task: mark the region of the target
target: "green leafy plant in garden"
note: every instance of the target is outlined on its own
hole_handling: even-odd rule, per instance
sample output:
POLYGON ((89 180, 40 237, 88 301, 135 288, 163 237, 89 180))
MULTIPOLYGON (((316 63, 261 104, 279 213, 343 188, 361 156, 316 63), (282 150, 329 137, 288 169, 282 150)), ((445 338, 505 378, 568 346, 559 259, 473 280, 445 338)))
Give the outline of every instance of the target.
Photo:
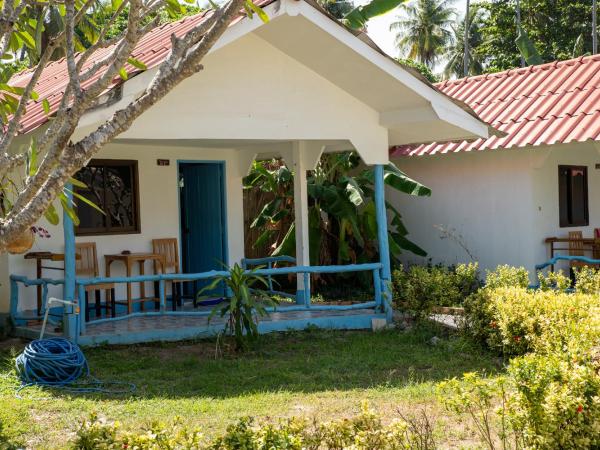
POLYGON ((573 270, 575 281, 575 287, 576 291, 580 293, 593 294, 600 294, 600 270, 587 266, 583 266, 573 270))
POLYGON ((422 266, 414 265, 405 270, 402 265, 393 274, 394 299, 400 309, 404 309, 414 314, 416 318, 421 319, 428 318, 434 306, 460 306, 466 298, 480 287, 477 262, 468 264, 460 264, 454 267, 436 266, 422 266))
POLYGON ((262 267, 246 270, 236 263, 233 267, 228 268, 227 274, 217 276, 206 286, 198 292, 197 297, 200 300, 211 297, 203 294, 225 287, 229 294, 222 304, 215 305, 209 317, 209 321, 218 314, 222 317, 228 316, 225 330, 234 336, 237 350, 244 350, 259 337, 257 322, 259 318, 268 315, 267 307, 273 307, 278 304, 267 292, 255 286, 269 287, 266 279, 257 273, 262 267))
POLYGON ((142 450, 167 450, 186 449, 209 450, 304 450, 330 449, 381 450, 416 449, 421 450, 434 450, 436 443, 429 419, 423 420, 401 417, 389 424, 384 424, 383 420, 365 405, 361 413, 355 417, 328 422, 309 421, 296 418, 280 421, 274 424, 257 424, 252 417, 241 418, 235 423, 229 426, 223 435, 211 440, 207 439, 200 430, 187 428, 179 420, 170 425, 155 423, 141 432, 133 432, 122 430, 118 423, 102 423, 95 414, 84 421, 77 432, 77 438, 71 448, 85 450, 102 450, 127 448, 142 450))
POLYGON ((485 285, 480 289, 467 297, 463 303, 464 315, 459 323, 461 329, 466 336, 470 339, 485 346, 492 348, 498 348, 500 339, 494 315, 494 306, 492 300, 492 294, 496 288, 513 287, 527 288, 529 284, 529 276, 527 270, 522 267, 513 267, 506 265, 502 265, 491 271, 487 271, 485 285))
MULTIPOLYGON (((372 262, 378 254, 376 211, 374 201, 374 176, 372 168, 360 170, 360 158, 353 152, 323 155, 316 169, 307 176, 309 203, 309 228, 311 265, 372 262)), ((254 246, 272 248, 271 256, 295 254, 295 229, 293 219, 293 175, 281 161, 255 162, 250 174, 245 180, 246 189, 269 193, 273 198, 266 203, 250 226, 262 231, 254 246)), ((406 250, 424 257, 426 252, 407 238, 408 231, 404 225, 400 213, 388 202, 390 254, 394 260, 406 250)), ((384 171, 384 181, 387 187, 411 195, 428 197, 431 193, 430 189, 407 176, 393 164, 388 164, 384 171)))
MULTIPOLYGON (((600 319, 599 276, 597 270, 585 268, 575 271, 579 284, 574 292, 566 290, 571 281, 561 273, 539 274, 540 289, 527 289, 525 275, 520 269, 502 267, 488 277, 488 284, 465 303, 465 330, 470 337, 509 357, 513 356, 509 363, 506 376, 500 380, 483 379, 473 373, 440 386, 448 396, 446 403, 463 412, 475 405, 478 411, 485 411, 486 421, 492 416, 512 430, 512 440, 501 448, 516 448, 555 449, 559 448, 580 449, 598 448, 600 444, 600 319), (502 395, 498 395, 496 383, 502 383, 502 395)), ((481 413, 472 420, 483 424, 481 413)), ((488 440, 488 448, 495 448, 493 442, 488 440)))
POLYGON ((475 426, 481 441, 490 450, 497 448, 497 442, 503 450, 520 448, 521 433, 511 427, 508 418, 508 410, 506 406, 508 400, 507 377, 486 378, 475 372, 464 373, 461 379, 454 378, 437 384, 438 401, 449 411, 461 415, 467 415, 475 426))
POLYGON ((536 291, 519 288, 499 288, 492 292, 491 297, 494 322, 502 340, 495 344, 501 346, 503 353, 510 355, 519 355, 534 351, 538 353, 548 354, 556 352, 569 352, 572 356, 585 354, 595 345, 600 337, 600 299, 595 295, 549 291, 536 291))
POLYGON ((541 272, 538 272, 538 277, 539 289, 546 291, 551 290, 562 292, 566 291, 571 285, 571 279, 565 275, 562 271, 557 271, 555 272, 549 272, 545 274, 541 272))

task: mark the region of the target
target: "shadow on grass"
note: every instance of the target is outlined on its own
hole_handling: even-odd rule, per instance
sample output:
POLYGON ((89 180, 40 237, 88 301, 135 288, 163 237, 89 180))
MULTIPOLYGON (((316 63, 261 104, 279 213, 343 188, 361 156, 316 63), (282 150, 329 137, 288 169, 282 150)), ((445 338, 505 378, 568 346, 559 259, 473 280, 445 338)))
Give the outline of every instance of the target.
POLYGON ((441 333, 439 329, 425 328, 409 332, 387 331, 378 333, 351 331, 328 331, 316 330, 263 336, 257 350, 242 355, 225 352, 225 356, 215 359, 215 341, 206 341, 140 345, 124 347, 105 347, 85 350, 93 376, 105 380, 119 380, 135 383, 137 388, 136 398, 225 398, 269 392, 315 392, 375 388, 400 388, 420 383, 435 382, 477 370, 493 373, 499 370, 499 361, 493 356, 474 348, 457 338, 442 338, 437 345, 430 345, 431 337, 441 333))

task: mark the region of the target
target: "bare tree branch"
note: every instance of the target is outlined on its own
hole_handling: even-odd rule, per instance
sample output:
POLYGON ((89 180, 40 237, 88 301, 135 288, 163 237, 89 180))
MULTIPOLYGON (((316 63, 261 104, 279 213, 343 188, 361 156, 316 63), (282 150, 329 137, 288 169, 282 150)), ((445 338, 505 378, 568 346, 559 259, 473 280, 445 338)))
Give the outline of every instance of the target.
MULTIPOLYGON (((140 97, 122 109, 114 113, 113 117, 75 144, 67 143, 75 127, 67 120, 61 130, 60 137, 53 138, 53 142, 64 150, 58 153, 58 160, 46 176, 29 184, 28 189, 34 191, 16 214, 9 213, 4 220, 0 220, 0 252, 6 244, 6 236, 14 236, 31 226, 43 214, 71 176, 82 167, 107 143, 121 133, 127 130, 141 114, 165 96, 182 81, 202 69, 201 61, 224 32, 243 6, 245 0, 231 0, 227 5, 221 8, 185 36, 174 40, 176 44, 169 58, 160 65, 158 71, 150 85, 140 97)), ((124 64, 133 48, 134 42, 133 37, 132 40, 125 39, 109 69, 90 90, 85 90, 85 101, 75 103, 72 109, 79 109, 89 100, 96 99, 90 93, 99 94, 102 87, 108 84, 112 78, 124 64)), ((134 22, 135 17, 130 15, 130 23, 134 30, 133 34, 138 35, 134 22)), ((135 8, 133 1, 129 13, 135 8)))

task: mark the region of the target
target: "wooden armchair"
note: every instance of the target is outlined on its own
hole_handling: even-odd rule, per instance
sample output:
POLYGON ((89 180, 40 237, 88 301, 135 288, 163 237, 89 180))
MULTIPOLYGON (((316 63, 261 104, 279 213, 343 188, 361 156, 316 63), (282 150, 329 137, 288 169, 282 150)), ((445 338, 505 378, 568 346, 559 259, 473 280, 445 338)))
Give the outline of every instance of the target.
MULTIPOLYGON (((180 266, 178 242, 176 238, 163 238, 161 239, 153 239, 152 242, 153 253, 165 256, 164 257, 164 269, 165 273, 181 274, 180 266)), ((173 280, 171 284, 172 300, 172 308, 175 312, 178 306, 182 307, 183 292, 183 288, 182 284, 186 282, 191 282, 188 280, 173 280)), ((155 262, 155 273, 158 273, 160 266, 155 262)), ((195 308, 196 306, 196 299, 194 295, 193 300, 195 308)))
MULTIPOLYGON (((96 242, 87 242, 85 243, 76 243, 76 253, 78 257, 76 260, 76 273, 77 277, 95 278, 99 276, 96 242)), ((104 283, 95 285, 85 285, 85 318, 86 322, 90 320, 89 310, 89 293, 94 291, 95 297, 95 307, 96 317, 100 317, 102 312, 101 291, 105 290, 106 301, 104 306, 107 313, 110 309, 111 316, 115 317, 116 313, 115 300, 115 287, 114 283, 104 283)))

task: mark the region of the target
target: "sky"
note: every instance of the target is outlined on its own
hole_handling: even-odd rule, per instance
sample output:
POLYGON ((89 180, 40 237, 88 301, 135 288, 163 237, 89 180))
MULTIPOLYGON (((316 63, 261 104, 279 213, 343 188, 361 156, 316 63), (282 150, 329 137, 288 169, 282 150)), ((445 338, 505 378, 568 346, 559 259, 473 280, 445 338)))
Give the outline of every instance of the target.
MULTIPOLYGON (((390 24, 395 21, 398 15, 398 10, 394 10, 384 15, 378 16, 367 23, 367 31, 372 40, 387 53, 392 56, 395 57, 399 56, 394 44, 395 37, 393 33, 389 31, 390 24)), ((456 0, 453 4, 453 6, 460 18, 465 15, 466 4, 465 0, 456 0)), ((368 2, 370 0, 359 0, 354 3, 360 5, 368 2)))

